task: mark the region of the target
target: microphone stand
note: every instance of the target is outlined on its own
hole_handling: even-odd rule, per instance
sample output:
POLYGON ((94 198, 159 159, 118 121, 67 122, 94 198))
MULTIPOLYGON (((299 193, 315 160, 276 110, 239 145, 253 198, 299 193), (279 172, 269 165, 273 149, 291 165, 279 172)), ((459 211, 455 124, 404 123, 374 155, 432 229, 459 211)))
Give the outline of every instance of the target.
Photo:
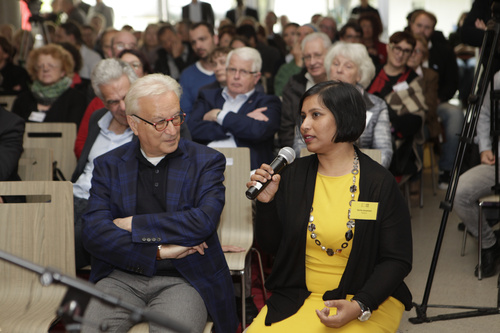
MULTIPOLYGON (((500 288, 496 307, 486 307, 443 305, 429 305, 428 303, 433 280, 436 269, 440 251, 449 214, 452 209, 457 186, 465 152, 467 145, 472 143, 479 116, 480 110, 483 103, 488 83, 491 83, 491 109, 492 117, 496 117, 496 107, 499 95, 494 91, 493 82, 493 62, 499 46, 500 26, 500 0, 494 0, 492 7, 492 18, 488 23, 488 28, 482 43, 480 56, 474 77, 472 89, 469 99, 470 103, 467 110, 452 170, 451 177, 444 201, 440 204, 443 214, 433 255, 425 290, 421 305, 414 303, 417 316, 408 320, 415 325, 427 322, 500 314, 500 288), (431 317, 426 316, 428 307, 456 309, 468 309, 469 311, 447 314, 443 314, 431 317)), ((496 119, 490 123, 491 132, 494 136, 493 141, 495 145, 498 138, 496 119)), ((496 176, 494 190, 498 193, 498 180, 496 176)), ((478 273, 480 279, 481 260, 479 258, 478 273)), ((498 171, 498 157, 495 151, 496 167, 498 171)), ((496 145, 493 150, 498 150, 496 145)))
MULTIPOLYGON (((123 302, 122 300, 118 298, 100 291, 92 284, 86 281, 70 277, 61 273, 56 269, 49 267, 43 267, 21 258, 0 250, 0 258, 6 261, 36 273, 40 276, 40 283, 44 286, 49 286, 54 283, 61 284, 67 286, 68 290, 57 312, 64 322, 68 332, 80 332, 83 321, 83 314, 91 296, 113 306, 122 308, 130 311, 130 318, 133 323, 137 323, 143 321, 152 322, 165 328, 173 330, 177 332, 187 333, 190 331, 181 323, 167 318, 161 314, 123 302)), ((107 330, 105 324, 97 325, 102 332, 107 330)))

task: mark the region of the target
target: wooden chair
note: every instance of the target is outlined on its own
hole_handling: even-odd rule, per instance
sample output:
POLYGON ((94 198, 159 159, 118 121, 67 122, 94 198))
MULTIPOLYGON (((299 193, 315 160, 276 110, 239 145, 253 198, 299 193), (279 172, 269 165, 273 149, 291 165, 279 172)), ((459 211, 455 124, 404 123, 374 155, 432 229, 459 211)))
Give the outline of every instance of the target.
POLYGON ((53 149, 53 162, 55 162, 55 167, 61 170, 65 180, 69 180, 76 167, 76 158, 73 152, 74 145, 76 138, 76 124, 72 123, 26 123, 26 127, 23 144, 24 148, 46 148, 53 149))
MULTIPOLYGON (((73 199, 72 184, 68 182, 40 181, 26 181, 22 182, 0 182, 0 196, 12 195, 21 196, 50 196, 50 201, 33 203, 9 203, 0 204, 0 249, 6 252, 45 267, 50 266, 69 276, 75 276, 74 242, 73 207, 73 199)), ((43 287, 40 282, 37 274, 0 259, 0 327, 3 332, 47 332, 51 323, 55 318, 57 310, 65 294, 66 287, 59 285, 43 287)))
MULTIPOLYGON (((234 253, 224 252, 227 263, 232 275, 239 275, 241 278, 241 291, 242 329, 246 326, 245 314, 246 310, 245 301, 245 279, 244 272, 246 267, 245 262, 246 257, 251 250, 257 252, 257 250, 252 249, 253 235, 252 201, 245 197, 245 193, 246 189, 245 185, 248 181, 250 176, 250 153, 248 148, 217 148, 217 150, 224 154, 226 158, 226 162, 225 179, 224 184, 226 188, 226 202, 221 217, 218 233, 221 245, 235 245, 244 248, 245 252, 234 253)), ((264 300, 266 300, 266 291, 264 285, 264 279, 260 255, 258 256, 262 286, 264 294, 264 300)))
POLYGON ((53 174, 53 167, 52 163, 53 159, 53 152, 51 149, 43 148, 25 148, 23 153, 19 161, 18 172, 19 175, 23 181, 48 181, 52 180, 53 174))
POLYGON ((15 99, 17 98, 17 95, 0 95, 0 105, 8 111, 11 111, 11 109, 15 99))
MULTIPOLYGON (((478 226, 478 280, 482 280, 482 271, 481 269, 482 261, 481 257, 482 253, 482 233, 483 213, 483 209, 500 209, 500 195, 492 194, 483 197, 479 199, 478 203, 479 207, 478 226)), ((464 256, 465 252, 466 242, 468 231, 466 226, 463 232, 462 246, 461 251, 461 256, 464 256)), ((488 223, 488 221, 485 222, 488 223)))

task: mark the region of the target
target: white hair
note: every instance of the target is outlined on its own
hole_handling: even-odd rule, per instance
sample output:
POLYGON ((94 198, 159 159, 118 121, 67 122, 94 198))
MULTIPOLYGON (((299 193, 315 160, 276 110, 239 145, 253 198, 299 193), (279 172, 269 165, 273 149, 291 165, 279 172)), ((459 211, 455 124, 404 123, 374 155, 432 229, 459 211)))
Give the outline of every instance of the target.
POLYGON ((230 60, 233 55, 237 55, 240 58, 245 61, 247 61, 251 60, 252 62, 252 66, 251 70, 256 72, 260 72, 262 65, 262 59, 259 52, 254 48, 250 47, 241 47, 243 48, 238 48, 231 51, 229 53, 226 60, 226 67, 228 67, 230 62, 230 60))
POLYGON ((332 43, 329 37, 325 33, 321 32, 313 32, 304 37, 304 38, 301 43, 301 51, 304 52, 305 44, 313 40, 320 39, 321 39, 323 43, 325 49, 328 49, 332 44, 332 43))
POLYGON ((361 78, 358 83, 364 88, 367 88, 371 81, 375 75, 375 67, 371 59, 365 46, 359 43, 348 43, 341 41, 337 41, 331 48, 326 55, 324 63, 328 79, 330 79, 330 68, 335 57, 342 56, 350 60, 356 65, 361 78))
POLYGON ((92 87, 97 97, 99 97, 102 101, 104 98, 101 91, 101 86, 110 84, 110 83, 119 79, 124 75, 126 75, 132 85, 137 80, 137 76, 133 69, 129 64, 124 62, 124 61, 113 58, 109 59, 104 59, 98 62, 94 68, 91 75, 91 81, 92 87))
POLYGON ((126 114, 130 115, 139 113, 139 109, 138 100, 143 97, 161 95, 170 92, 174 92, 179 99, 180 100, 182 89, 178 82, 171 77, 163 74, 150 74, 139 79, 134 82, 131 87, 125 98, 126 114))

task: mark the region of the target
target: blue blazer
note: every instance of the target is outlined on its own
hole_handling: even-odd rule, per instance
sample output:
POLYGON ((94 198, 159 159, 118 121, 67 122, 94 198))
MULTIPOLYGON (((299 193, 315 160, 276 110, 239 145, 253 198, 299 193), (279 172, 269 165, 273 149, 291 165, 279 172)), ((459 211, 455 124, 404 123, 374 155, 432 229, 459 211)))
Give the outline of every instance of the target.
POLYGON ((154 276, 157 267, 156 252, 158 244, 175 244, 185 246, 193 246, 205 242, 208 246, 203 256, 196 253, 181 259, 171 260, 176 269, 200 294, 214 323, 215 329, 219 332, 234 333, 238 325, 232 279, 219 242, 217 231, 219 220, 225 201, 225 188, 223 184, 225 164, 224 156, 214 150, 181 138, 179 144, 180 155, 169 160, 169 176, 167 186, 166 213, 136 215, 138 161, 136 157, 139 141, 135 140, 96 158, 87 212, 83 217, 83 244, 92 257, 92 267, 90 281, 96 282, 107 276, 115 269, 147 276, 154 276), (113 219, 133 216, 132 233, 114 226, 113 219))
POLYGON ((215 140, 222 140, 227 138, 226 132, 230 132, 234 137, 237 147, 249 147, 251 155, 251 169, 258 169, 262 163, 270 163, 274 157, 273 151, 274 147, 274 136, 280 127, 281 115, 281 100, 276 96, 255 91, 240 108, 237 112, 229 112, 224 118, 222 125, 212 121, 203 121, 204 114, 213 109, 217 108, 221 109, 226 101, 222 95, 222 89, 208 89, 206 90, 200 90, 198 98, 191 112, 191 115, 187 119, 190 132, 194 141, 205 144, 215 140), (264 114, 270 119, 266 122, 256 120, 247 116, 247 114, 260 107, 268 107, 264 114))

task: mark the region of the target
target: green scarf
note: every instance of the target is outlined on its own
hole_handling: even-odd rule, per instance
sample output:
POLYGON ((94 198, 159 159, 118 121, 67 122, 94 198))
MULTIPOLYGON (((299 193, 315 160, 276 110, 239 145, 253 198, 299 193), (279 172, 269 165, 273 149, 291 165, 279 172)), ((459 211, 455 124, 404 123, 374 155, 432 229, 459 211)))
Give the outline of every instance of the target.
POLYGON ((71 86, 72 82, 71 78, 66 76, 61 79, 55 83, 51 85, 43 85, 40 81, 36 80, 32 85, 31 90, 34 96, 38 103, 44 105, 49 106, 53 104, 57 98, 61 95, 71 86))

